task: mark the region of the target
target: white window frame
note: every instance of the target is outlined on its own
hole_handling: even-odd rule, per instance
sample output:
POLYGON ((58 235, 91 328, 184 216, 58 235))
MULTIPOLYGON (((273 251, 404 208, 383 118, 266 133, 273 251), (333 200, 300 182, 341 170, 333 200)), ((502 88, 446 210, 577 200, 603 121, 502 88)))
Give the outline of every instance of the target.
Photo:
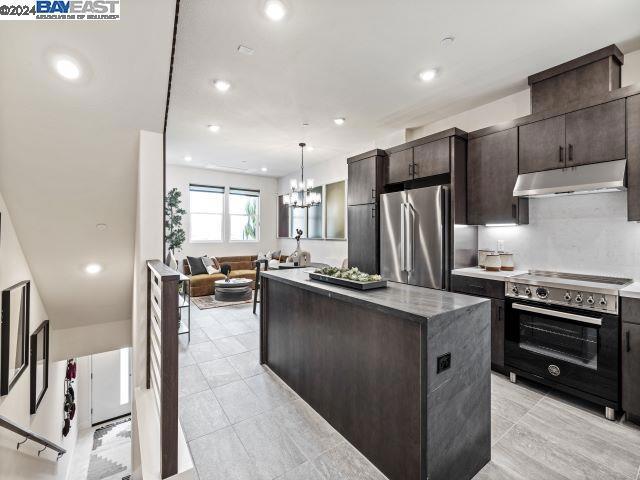
POLYGON ((246 188, 232 187, 228 187, 226 195, 226 212, 225 216, 229 225, 228 232, 228 243, 259 243, 261 235, 261 206, 262 200, 261 191, 246 188), (242 239, 231 239, 231 218, 237 216, 243 216, 245 215, 231 213, 229 204, 232 193, 230 192, 233 191, 243 191, 255 193, 258 200, 257 203, 257 226, 256 239, 253 240, 249 239, 244 240, 242 239))
POLYGON ((225 226, 226 220, 226 187, 204 185, 198 184, 189 184, 188 188, 189 196, 189 243, 196 244, 218 244, 225 243, 225 236, 226 230, 225 226), (206 240, 192 240, 192 214, 198 214, 221 215, 222 219, 221 224, 221 240, 216 240, 212 239, 206 240), (222 190, 222 192, 214 192, 217 193, 222 193, 223 199, 222 214, 214 214, 207 212, 193 212, 191 205, 191 195, 192 187, 201 188, 205 189, 209 188, 213 190, 222 190))

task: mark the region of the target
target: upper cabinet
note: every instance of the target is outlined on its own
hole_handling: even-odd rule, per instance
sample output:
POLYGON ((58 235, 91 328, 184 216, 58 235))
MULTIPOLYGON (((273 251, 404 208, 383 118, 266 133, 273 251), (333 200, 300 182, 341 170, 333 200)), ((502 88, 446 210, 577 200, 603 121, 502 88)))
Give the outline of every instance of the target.
POLYGON ((558 116, 525 125, 519 127, 519 173, 528 173, 559 168, 565 167, 565 121, 564 116, 558 116))
POLYGON ((357 205, 375 203, 380 192, 381 187, 382 165, 384 152, 379 150, 376 150, 348 159, 348 184, 347 205, 357 205))
POLYGON ((445 138, 418 146, 413 148, 413 170, 414 178, 420 178, 449 173, 450 169, 450 145, 449 138, 445 138))
POLYGON ((467 211, 468 223, 474 225, 524 223, 528 223, 528 200, 513 197, 513 192, 518 173, 518 128, 511 128, 475 138, 470 138, 468 142, 467 183, 468 187, 467 200, 467 211))
POLYGON ((625 98, 575 111, 567 114, 565 118, 567 157, 567 166, 574 166, 622 159, 626 157, 626 129, 625 98))
POLYGON ((626 108, 627 112, 627 140, 628 144, 627 161, 627 167, 628 189, 627 195, 628 205, 628 221, 640 221, 640 95, 634 95, 626 99, 627 104, 626 108))
POLYGON ((519 173, 524 174, 534 172, 623 159, 626 158, 626 127, 625 98, 574 111, 565 115, 561 115, 519 126, 519 173))
POLYGON ((414 179, 414 165, 413 167, 414 152, 414 148, 408 148, 403 150, 389 153, 388 158, 386 172, 386 183, 396 183, 408 181, 414 179))
POLYGON ((456 128, 427 137, 422 138, 388 150, 388 157, 386 169, 386 184, 395 184, 438 175, 447 174, 451 172, 451 138, 457 138, 466 139, 466 134, 456 128))

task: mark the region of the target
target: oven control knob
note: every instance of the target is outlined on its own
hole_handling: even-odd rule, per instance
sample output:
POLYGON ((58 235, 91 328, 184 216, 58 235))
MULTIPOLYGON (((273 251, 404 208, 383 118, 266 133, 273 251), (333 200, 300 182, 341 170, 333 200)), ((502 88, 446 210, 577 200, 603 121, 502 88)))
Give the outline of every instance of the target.
POLYGON ((540 287, 536 289, 536 293, 538 297, 542 299, 546 299, 548 296, 548 290, 545 288, 540 287))
POLYGON ((528 286, 525 291, 525 294, 530 297, 531 297, 532 293, 531 289, 528 286))
POLYGON ((587 303, 590 305, 593 305, 595 302, 595 298, 594 300, 593 296, 589 296, 587 299, 587 303))
POLYGON ((575 302, 578 303, 582 303, 583 299, 582 294, 578 293, 575 298, 575 302))
POLYGON ((566 292, 564 296, 565 301, 569 302, 570 301, 572 297, 570 292, 566 292))
POLYGON ((606 306, 607 304, 607 302, 605 298, 603 296, 598 303, 602 306, 606 306))
POLYGON ((518 295, 519 289, 518 291, 518 287, 517 285, 513 285, 511 289, 511 291, 514 295, 518 295))

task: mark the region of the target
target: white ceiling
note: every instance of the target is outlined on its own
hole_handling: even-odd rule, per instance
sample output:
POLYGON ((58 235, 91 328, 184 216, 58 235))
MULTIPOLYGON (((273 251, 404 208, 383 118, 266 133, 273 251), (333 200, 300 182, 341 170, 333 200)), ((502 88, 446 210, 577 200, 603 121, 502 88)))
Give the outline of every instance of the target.
POLYGON ((226 166, 261 175, 260 167, 268 167, 267 175, 280 176, 295 170, 299 162, 298 141, 306 141, 316 148, 305 159, 314 162, 361 152, 380 144, 380 139, 405 128, 419 126, 526 88, 526 76, 615 42, 626 50, 640 39, 640 2, 636 0, 540 0, 532 1, 496 0, 398 0, 286 0, 289 15, 280 23, 271 22, 262 14, 262 0, 234 1, 212 0, 181 2, 177 45, 167 139, 169 163, 184 164, 184 156, 192 156, 191 166, 226 166), (417 80, 421 69, 437 67, 441 74, 428 85, 417 80), (226 94, 219 94, 212 86, 213 79, 226 79, 233 85, 226 94), (440 41, 446 34, 457 37, 452 47, 442 47, 440 41), (251 57, 236 52, 240 43, 256 50, 251 57), (342 116, 348 118, 345 125, 337 128, 331 119, 342 116), (222 126, 216 135, 205 129, 209 123, 222 126))
POLYGON ((162 132, 174 18, 175 0, 136 0, 122 3, 122 20, 115 22, 2 22, 0 36, 0 187, 53 327, 61 328, 131 319, 134 233, 139 129, 162 132), (88 77, 80 83, 70 83, 53 74, 48 64, 48 55, 54 51, 64 51, 78 58, 88 70, 88 77), (101 274, 91 277, 84 272, 84 266, 96 261, 105 267, 101 274), (96 230, 97 223, 108 224, 106 231, 96 230))

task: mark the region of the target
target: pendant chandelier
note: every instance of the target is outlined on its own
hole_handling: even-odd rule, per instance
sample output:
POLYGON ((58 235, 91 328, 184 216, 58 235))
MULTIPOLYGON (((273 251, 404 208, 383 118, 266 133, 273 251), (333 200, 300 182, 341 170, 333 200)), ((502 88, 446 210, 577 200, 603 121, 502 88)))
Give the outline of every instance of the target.
POLYGON ((301 179, 299 182, 293 178, 291 181, 291 192, 283 196, 283 200, 284 204, 295 208, 307 208, 320 205, 321 201, 321 197, 320 193, 312 191, 314 187, 314 183, 312 179, 304 180, 304 149, 306 145, 305 143, 299 143, 301 150, 301 179))

